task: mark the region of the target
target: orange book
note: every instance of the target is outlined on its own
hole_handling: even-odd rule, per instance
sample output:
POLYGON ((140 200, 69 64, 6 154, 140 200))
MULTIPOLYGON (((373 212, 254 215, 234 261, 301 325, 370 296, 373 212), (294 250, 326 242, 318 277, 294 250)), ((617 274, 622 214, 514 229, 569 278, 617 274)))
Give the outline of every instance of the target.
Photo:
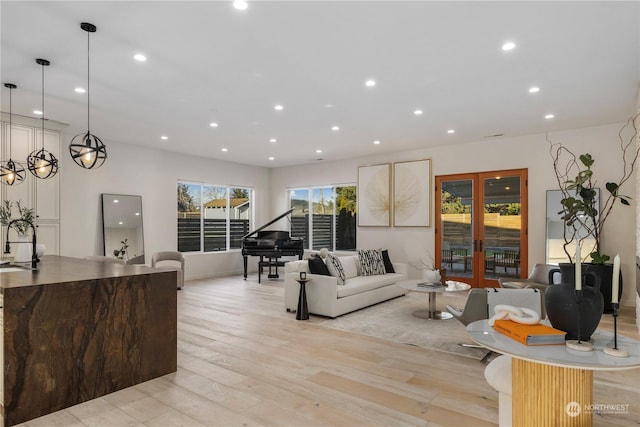
POLYGON ((494 329, 499 332, 525 345, 543 345, 564 344, 565 340, 566 332, 554 328, 543 324, 528 325, 515 322, 511 320, 496 320, 494 324, 494 329))

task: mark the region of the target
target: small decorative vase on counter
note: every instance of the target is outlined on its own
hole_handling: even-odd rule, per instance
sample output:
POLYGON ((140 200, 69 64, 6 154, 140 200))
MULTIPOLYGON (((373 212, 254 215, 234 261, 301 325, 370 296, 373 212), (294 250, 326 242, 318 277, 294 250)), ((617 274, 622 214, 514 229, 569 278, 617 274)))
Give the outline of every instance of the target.
POLYGON ((18 241, 15 245, 15 251, 14 262, 19 263, 30 262, 32 257, 32 244, 29 239, 29 236, 25 234, 18 234, 18 241))
POLYGON ((582 297, 578 305, 575 287, 575 272, 573 264, 560 264, 560 270, 552 270, 549 274, 560 271, 561 275, 561 283, 549 286, 545 291, 545 307, 549 320, 554 328, 567 332, 567 340, 578 340, 578 329, 580 332, 579 340, 588 341, 600 322, 604 306, 604 300, 600 290, 600 282, 598 276, 592 272, 583 272, 582 297))

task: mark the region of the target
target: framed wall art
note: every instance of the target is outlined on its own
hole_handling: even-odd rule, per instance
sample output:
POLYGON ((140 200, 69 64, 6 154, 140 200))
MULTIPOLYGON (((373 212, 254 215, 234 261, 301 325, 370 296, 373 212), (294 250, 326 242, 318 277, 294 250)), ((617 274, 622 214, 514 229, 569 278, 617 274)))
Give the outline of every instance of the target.
POLYGON ((425 159, 413 161, 397 162, 393 165, 394 172, 393 187, 394 226, 399 227, 429 227, 431 223, 431 159, 425 159))
POLYGON ((359 226, 378 226, 387 227, 391 225, 391 214, 390 210, 391 196, 391 164, 378 164, 380 165, 360 166, 358 168, 357 203, 358 207, 357 213, 359 226))

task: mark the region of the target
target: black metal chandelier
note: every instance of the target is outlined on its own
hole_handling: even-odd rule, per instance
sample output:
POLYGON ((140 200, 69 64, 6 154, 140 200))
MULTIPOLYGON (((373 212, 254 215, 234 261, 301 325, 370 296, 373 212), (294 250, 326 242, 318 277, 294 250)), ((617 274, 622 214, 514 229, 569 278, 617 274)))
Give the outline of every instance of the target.
POLYGON ((53 177, 58 171, 58 159, 50 152, 45 149, 45 132, 44 125, 45 119, 44 96, 45 91, 44 76, 44 71, 45 67, 51 65, 49 60, 38 58, 35 62, 42 66, 42 115, 41 119, 42 123, 41 148, 31 152, 27 158, 27 168, 34 176, 41 179, 45 179, 53 177))
POLYGON ((10 109, 9 110, 8 150, 9 160, 0 162, 0 178, 3 184, 10 185, 14 185, 19 184, 25 180, 25 170, 23 166, 17 163, 12 160, 12 128, 13 130, 12 121, 12 90, 18 87, 14 84, 10 83, 5 83, 4 86, 8 88, 10 93, 9 98, 10 109))
POLYGON ((102 141, 95 135, 90 133, 90 95, 89 78, 90 74, 89 61, 89 39, 90 33, 96 32, 96 26, 89 23, 81 23, 81 29, 87 32, 87 132, 76 135, 71 141, 69 147, 69 151, 72 158, 76 164, 86 169, 91 169, 100 167, 105 161, 107 157, 106 147, 102 141))

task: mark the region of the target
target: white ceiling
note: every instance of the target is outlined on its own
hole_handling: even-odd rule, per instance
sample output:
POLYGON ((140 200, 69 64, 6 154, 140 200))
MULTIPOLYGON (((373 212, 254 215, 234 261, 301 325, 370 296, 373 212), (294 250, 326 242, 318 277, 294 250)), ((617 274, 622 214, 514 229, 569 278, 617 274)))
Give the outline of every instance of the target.
MULTIPOLYGON (((13 93, 13 114, 33 116, 41 101, 41 67, 34 62, 39 57, 52 61, 46 72, 45 110, 47 118, 68 124, 69 134, 86 131, 86 95, 74 93, 75 86, 87 87, 87 34, 78 26, 84 21, 97 25, 97 32, 91 35, 91 130, 107 144, 116 141, 252 165, 274 167, 345 158, 478 140, 496 134, 511 136, 621 122, 635 112, 640 74, 640 9, 638 1, 541 2, 329 1, 250 1, 247 11, 236 11, 230 1, 43 1, 4 1, 0 2, 1 33, 1 80, 19 85, 13 93), (510 53, 500 49, 505 40, 518 44, 510 53), (145 64, 132 60, 137 52, 149 57, 145 64), (372 89, 363 84, 371 77, 378 82, 372 89), (527 92, 532 85, 541 87, 537 95, 527 92), (274 104, 283 104, 283 112, 274 111, 274 104), (556 115, 551 121, 543 118, 548 112, 556 115), (419 117, 412 112, 418 108, 425 112, 419 117)), ((8 111, 8 89, 2 88, 2 111, 8 111)))

